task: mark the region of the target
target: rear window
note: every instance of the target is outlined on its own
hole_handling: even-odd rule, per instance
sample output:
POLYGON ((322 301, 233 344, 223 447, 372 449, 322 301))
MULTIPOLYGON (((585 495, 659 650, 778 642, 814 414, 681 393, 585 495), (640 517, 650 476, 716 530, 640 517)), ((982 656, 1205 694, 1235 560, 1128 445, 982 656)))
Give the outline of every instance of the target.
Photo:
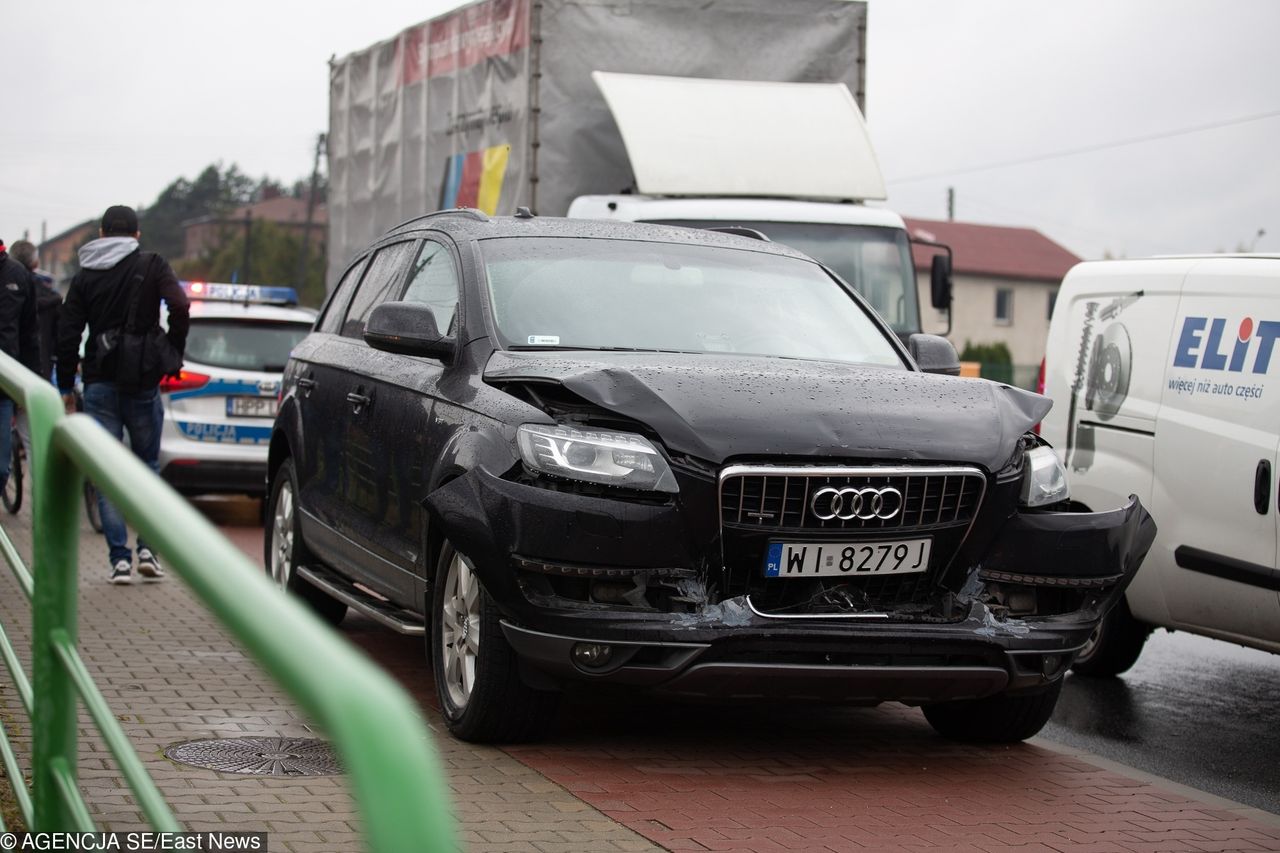
POLYGON ((213 367, 272 372, 282 372, 292 350, 312 329, 308 323, 213 319, 207 320, 192 318, 184 357, 189 361, 213 367))

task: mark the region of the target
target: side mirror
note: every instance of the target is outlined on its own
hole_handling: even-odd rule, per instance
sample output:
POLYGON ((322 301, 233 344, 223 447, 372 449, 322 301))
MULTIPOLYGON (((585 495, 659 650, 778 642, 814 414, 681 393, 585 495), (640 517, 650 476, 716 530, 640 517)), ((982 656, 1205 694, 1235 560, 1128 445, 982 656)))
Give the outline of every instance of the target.
POLYGON ((949 340, 940 336, 925 334, 912 334, 908 340, 908 348, 912 357, 923 372, 955 376, 960 375, 960 364, 956 350, 949 340))
POLYGON ((388 302, 376 306, 371 313, 363 334, 365 340, 370 346, 383 351, 406 355, 431 357, 450 364, 455 356, 456 340, 440 333, 433 313, 429 307, 421 303, 405 302, 388 302))
POLYGON ((952 303, 951 259, 947 254, 936 254, 932 260, 930 281, 931 287, 931 303, 934 308, 940 310, 948 310, 952 303))

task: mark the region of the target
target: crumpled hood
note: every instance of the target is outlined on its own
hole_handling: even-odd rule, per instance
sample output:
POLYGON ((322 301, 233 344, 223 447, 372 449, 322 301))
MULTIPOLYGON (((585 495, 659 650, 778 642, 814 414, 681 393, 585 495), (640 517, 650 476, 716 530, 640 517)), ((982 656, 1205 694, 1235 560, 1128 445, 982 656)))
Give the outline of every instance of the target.
POLYGON ((592 353, 590 358, 558 353, 497 352, 490 358, 483 377, 493 386, 517 380, 554 381, 593 404, 651 426, 671 451, 719 464, 738 456, 786 456, 851 457, 976 463, 993 472, 1010 461, 1018 438, 1046 415, 1053 403, 1044 396, 988 381, 824 362, 727 356, 650 353, 592 353))
POLYGON ((138 248, 138 240, 132 237, 117 236, 100 238, 85 244, 79 250, 80 266, 87 269, 100 270, 110 269, 138 248))

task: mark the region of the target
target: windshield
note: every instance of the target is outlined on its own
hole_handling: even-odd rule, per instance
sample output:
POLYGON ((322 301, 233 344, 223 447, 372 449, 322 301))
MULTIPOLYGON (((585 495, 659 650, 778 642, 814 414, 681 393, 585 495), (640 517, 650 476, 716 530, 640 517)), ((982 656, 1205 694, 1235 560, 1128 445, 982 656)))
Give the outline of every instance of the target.
POLYGON ((713 228, 734 225, 756 229, 775 241, 792 247, 826 265, 858 291, 900 336, 920 332, 916 283, 907 235, 902 229, 845 224, 724 220, 654 220, 660 224, 702 228, 713 228))
POLYGON ((751 251, 706 246, 605 239, 555 238, 503 238, 482 242, 494 318, 504 346, 513 349, 611 349, 745 354, 904 367, 894 347, 856 300, 818 266, 805 260, 751 251))
POLYGON ((311 331, 311 325, 306 323, 192 318, 185 350, 185 359, 205 366, 257 371, 282 372, 292 350, 311 331))

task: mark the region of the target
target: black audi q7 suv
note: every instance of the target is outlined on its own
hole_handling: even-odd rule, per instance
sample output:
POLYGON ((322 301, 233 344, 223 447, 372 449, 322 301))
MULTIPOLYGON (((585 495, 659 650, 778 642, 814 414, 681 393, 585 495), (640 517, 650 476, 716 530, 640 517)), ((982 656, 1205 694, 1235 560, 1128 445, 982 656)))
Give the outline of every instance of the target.
POLYGON ((267 566, 281 585, 335 625, 350 606, 398 631, 425 634, 440 704, 450 730, 463 739, 495 741, 531 738, 548 722, 566 683, 600 682, 696 697, 776 697, 919 705, 939 733, 960 738, 1015 741, 1034 734, 1051 715, 1066 669, 1136 571, 1154 536, 1154 524, 1136 499, 1105 513, 1075 512, 1059 458, 1030 431, 1051 406, 1047 399, 1006 385, 957 377, 956 351, 940 337, 914 335, 905 347, 846 281, 796 251, 750 236, 651 225, 486 215, 459 209, 420 217, 388 232, 347 268, 312 332, 291 354, 270 446, 267 566))

